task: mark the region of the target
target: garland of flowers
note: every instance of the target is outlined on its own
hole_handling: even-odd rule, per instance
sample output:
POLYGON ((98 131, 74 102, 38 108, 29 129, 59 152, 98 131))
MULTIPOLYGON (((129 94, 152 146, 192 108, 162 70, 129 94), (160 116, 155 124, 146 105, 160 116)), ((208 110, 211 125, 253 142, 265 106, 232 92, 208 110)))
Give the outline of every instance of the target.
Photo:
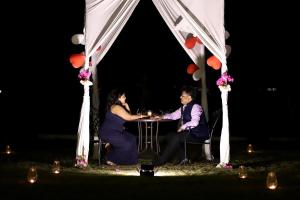
POLYGON ((231 91, 231 88, 229 83, 231 83, 235 80, 228 74, 227 70, 226 72, 224 72, 221 76, 216 82, 216 83, 221 91, 231 91))
MULTIPOLYGON (((84 153, 81 154, 83 155, 77 155, 75 159, 75 167, 82 169, 84 169, 88 166, 88 162, 85 155, 84 154, 84 153)), ((84 147, 82 147, 82 151, 83 153, 84 151, 84 147)))
MULTIPOLYGON (((231 88, 229 83, 231 83, 235 80, 228 74, 227 70, 226 72, 224 72, 221 76, 216 82, 216 83, 221 91, 222 92, 227 92, 231 91, 231 88)), ((230 169, 234 168, 233 167, 230 163, 224 163, 226 164, 221 163, 217 165, 217 168, 230 169)))
MULTIPOLYGON (((92 83, 89 79, 91 75, 91 73, 89 69, 82 69, 78 75, 79 80, 82 85, 92 85, 92 83)), ((84 154, 82 155, 77 155, 75 159, 75 167, 82 169, 84 169, 88 166, 88 162, 85 155, 84 154)), ((83 146, 83 151, 81 152, 84 152, 84 148, 83 146)))

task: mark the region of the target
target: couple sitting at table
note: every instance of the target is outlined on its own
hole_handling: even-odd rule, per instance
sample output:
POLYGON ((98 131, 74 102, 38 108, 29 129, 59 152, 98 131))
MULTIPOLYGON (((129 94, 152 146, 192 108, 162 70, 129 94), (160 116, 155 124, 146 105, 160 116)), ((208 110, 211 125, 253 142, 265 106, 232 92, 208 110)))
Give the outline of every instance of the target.
MULTIPOLYGON (((147 117, 147 115, 137 115, 131 114, 129 106, 126 102, 125 92, 120 90, 112 90, 108 97, 107 106, 107 111, 105 117, 105 119, 100 128, 99 137, 105 142, 110 143, 111 148, 107 155, 107 164, 129 165, 138 164, 138 153, 136 139, 134 135, 126 131, 123 126, 126 121, 131 121, 142 118, 147 117)), ((157 160, 153 161, 153 164, 157 166, 162 165, 171 160, 176 153, 179 153, 180 159, 184 158, 184 151, 183 147, 185 135, 181 133, 190 129, 191 134, 187 134, 187 140, 196 140, 196 141, 208 139, 209 135, 208 131, 208 127, 202 107, 194 101, 196 97, 196 90, 194 87, 186 86, 182 88, 180 97, 182 106, 172 113, 169 113, 162 116, 155 116, 156 119, 169 119, 176 120, 181 119, 182 122, 176 133, 170 133, 168 136, 168 144, 162 154, 157 160)))

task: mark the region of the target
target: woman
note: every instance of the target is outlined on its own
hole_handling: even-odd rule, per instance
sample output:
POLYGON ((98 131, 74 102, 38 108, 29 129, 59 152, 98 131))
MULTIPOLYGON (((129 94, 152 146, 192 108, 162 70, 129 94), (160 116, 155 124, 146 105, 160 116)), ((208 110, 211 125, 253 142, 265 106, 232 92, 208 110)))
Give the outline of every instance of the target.
POLYGON ((136 137, 132 134, 126 131, 124 127, 124 122, 135 120, 140 118, 147 117, 146 115, 132 115, 130 112, 130 108, 126 101, 126 97, 124 92, 120 90, 112 90, 109 95, 107 101, 107 109, 104 121, 100 128, 99 136, 104 142, 109 143, 111 147, 107 155, 107 164, 114 165, 114 164, 123 165, 128 165, 137 164, 138 160, 138 154, 136 141, 136 137))

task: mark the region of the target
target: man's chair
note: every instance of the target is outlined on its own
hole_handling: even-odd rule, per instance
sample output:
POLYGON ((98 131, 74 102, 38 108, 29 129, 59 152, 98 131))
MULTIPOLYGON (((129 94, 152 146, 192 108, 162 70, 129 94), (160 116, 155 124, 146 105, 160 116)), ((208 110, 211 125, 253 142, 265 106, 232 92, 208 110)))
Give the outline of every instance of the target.
MULTIPOLYGON (((182 164, 186 164, 190 162, 190 161, 187 154, 187 145, 189 144, 198 145, 202 145, 202 152, 205 154, 206 160, 211 161, 215 160, 214 159, 214 157, 212 153, 212 137, 217 124, 221 117, 222 111, 220 108, 219 110, 215 111, 212 116, 213 118, 212 123, 209 122, 209 139, 208 139, 204 141, 194 142, 196 141, 187 141, 185 136, 184 147, 184 159, 179 163, 182 164)), ((189 132, 186 133, 189 134, 189 132)))

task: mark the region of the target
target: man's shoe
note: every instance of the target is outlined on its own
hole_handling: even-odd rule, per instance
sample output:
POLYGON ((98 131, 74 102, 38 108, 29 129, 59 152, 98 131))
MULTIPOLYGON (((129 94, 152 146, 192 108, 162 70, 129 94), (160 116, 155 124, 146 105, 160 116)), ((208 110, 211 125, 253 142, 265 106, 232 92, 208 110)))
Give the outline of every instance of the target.
POLYGON ((179 165, 185 165, 190 163, 190 161, 186 158, 182 160, 179 162, 179 165))
POLYGON ((157 158, 153 160, 152 163, 155 167, 164 165, 164 161, 163 163, 160 159, 157 158))

